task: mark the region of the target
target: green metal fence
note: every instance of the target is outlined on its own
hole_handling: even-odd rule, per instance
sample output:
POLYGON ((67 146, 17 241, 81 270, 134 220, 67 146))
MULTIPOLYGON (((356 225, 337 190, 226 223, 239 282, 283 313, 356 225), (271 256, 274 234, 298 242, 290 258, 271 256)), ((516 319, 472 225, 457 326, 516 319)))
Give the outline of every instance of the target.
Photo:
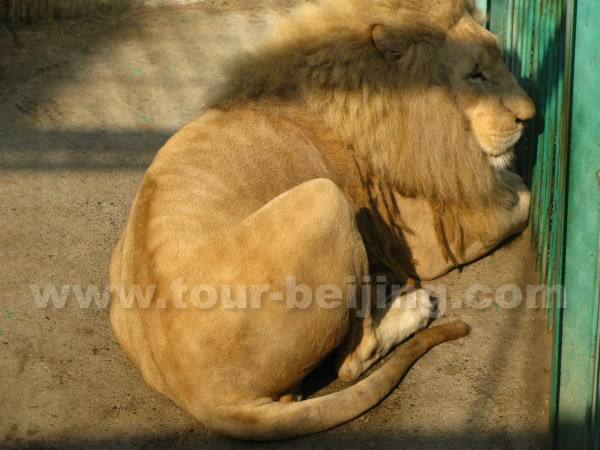
POLYGON ((553 446, 557 448, 600 448, 599 366, 600 336, 598 319, 600 299, 600 55, 600 0, 477 0, 479 7, 488 13, 490 30, 499 36, 507 63, 536 104, 538 113, 518 148, 518 169, 532 190, 530 221, 533 243, 537 250, 537 261, 541 283, 547 283, 548 327, 554 334, 550 427, 553 446), (553 287, 564 286, 564 290, 553 287))

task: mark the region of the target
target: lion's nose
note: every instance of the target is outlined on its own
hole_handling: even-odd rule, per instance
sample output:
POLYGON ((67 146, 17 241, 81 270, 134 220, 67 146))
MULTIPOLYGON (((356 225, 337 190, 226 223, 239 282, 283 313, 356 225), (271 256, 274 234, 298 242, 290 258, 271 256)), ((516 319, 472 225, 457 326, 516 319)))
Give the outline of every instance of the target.
POLYGON ((528 98, 523 103, 519 109, 516 116, 516 122, 524 124, 535 116, 536 109, 534 103, 528 98))

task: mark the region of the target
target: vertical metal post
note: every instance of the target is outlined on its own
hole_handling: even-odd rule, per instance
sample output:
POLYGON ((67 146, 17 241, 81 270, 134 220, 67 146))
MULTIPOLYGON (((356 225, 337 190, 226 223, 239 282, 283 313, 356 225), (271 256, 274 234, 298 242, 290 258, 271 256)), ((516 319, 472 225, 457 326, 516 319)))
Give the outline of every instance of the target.
POLYGON ((600 120, 598 106, 600 102, 600 71, 595 69, 594 62, 600 62, 600 41, 597 37, 597 29, 600 22, 600 4, 595 0, 569 0, 567 11, 568 26, 566 68, 572 68, 569 167, 564 275, 566 294, 566 306, 562 312, 560 351, 555 363, 558 367, 558 392, 554 393, 557 403, 556 413, 555 443, 557 448, 599 448, 598 387, 599 340, 598 323, 600 292, 600 120))

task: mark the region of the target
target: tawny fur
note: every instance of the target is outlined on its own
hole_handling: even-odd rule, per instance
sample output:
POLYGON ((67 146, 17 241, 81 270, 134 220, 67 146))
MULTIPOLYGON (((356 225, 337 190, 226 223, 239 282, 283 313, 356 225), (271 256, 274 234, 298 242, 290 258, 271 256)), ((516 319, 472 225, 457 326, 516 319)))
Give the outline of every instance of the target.
POLYGON ((366 299, 360 281, 372 271, 383 270, 402 280, 408 276, 429 279, 476 258, 526 226, 529 194, 518 175, 499 169, 535 108, 504 66, 494 37, 481 27, 472 0, 331 0, 303 6, 277 24, 272 38, 232 63, 227 81, 214 88, 208 111, 174 135, 157 154, 133 203, 129 220, 112 258, 110 272, 113 295, 111 321, 114 336, 151 386, 171 398, 210 428, 243 439, 276 439, 318 432, 355 418, 376 404, 395 387, 411 364, 433 345, 468 334, 467 326, 457 323, 426 330, 401 347, 391 361, 354 386, 328 396, 292 403, 302 379, 337 347, 339 376, 348 382, 359 376, 394 346, 427 325, 432 304, 425 290, 397 294, 379 309, 366 299), (315 294, 323 285, 336 286, 343 294, 340 304, 325 308, 313 302, 304 308, 290 308, 270 295, 285 292, 285 279, 291 275, 315 294), (146 306, 124 304, 120 291, 136 287, 156 287, 146 306), (238 307, 247 300, 235 287, 268 285, 260 307, 238 307), (218 289, 213 307, 200 307, 211 297, 206 291, 186 291, 179 299, 172 289, 179 283, 218 289), (358 280, 348 288, 348 278, 358 280))

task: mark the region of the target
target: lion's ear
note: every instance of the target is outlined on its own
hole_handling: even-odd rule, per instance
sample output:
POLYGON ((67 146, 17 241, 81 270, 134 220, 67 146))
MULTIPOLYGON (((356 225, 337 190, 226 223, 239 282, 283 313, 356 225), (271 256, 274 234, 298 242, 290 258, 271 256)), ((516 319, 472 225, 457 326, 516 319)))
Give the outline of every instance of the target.
POLYGON ((402 56, 406 51, 410 45, 410 41, 405 39, 398 31, 387 26, 378 24, 373 27, 372 32, 372 39, 375 46, 380 53, 384 56, 386 60, 396 59, 402 56))
POLYGON ((413 44, 424 42, 432 45, 437 46, 442 42, 445 36, 445 31, 440 27, 434 25, 424 20, 416 14, 407 15, 405 23, 401 24, 394 24, 394 26, 379 24, 375 25, 372 29, 372 41, 379 52, 383 55, 386 60, 390 60, 397 59, 404 55, 413 44))

